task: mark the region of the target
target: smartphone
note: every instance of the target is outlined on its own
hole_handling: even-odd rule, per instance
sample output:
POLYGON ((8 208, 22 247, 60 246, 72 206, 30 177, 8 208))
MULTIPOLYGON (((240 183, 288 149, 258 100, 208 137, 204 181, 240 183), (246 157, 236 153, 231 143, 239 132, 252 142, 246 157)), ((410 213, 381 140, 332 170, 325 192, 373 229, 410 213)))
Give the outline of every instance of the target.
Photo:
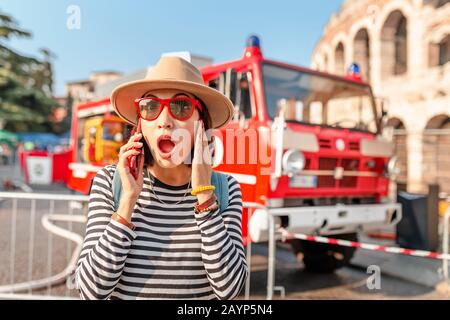
MULTIPOLYGON (((139 169, 138 167, 141 160, 142 155, 143 156, 142 152, 138 154, 130 156, 128 159, 128 161, 130 172, 137 181, 138 178, 138 173, 139 169)), ((141 130, 141 123, 140 119, 138 119, 138 123, 136 128, 132 133, 132 135, 143 132, 141 130)), ((143 140, 142 139, 142 137, 141 140, 137 140, 139 141, 143 140)))

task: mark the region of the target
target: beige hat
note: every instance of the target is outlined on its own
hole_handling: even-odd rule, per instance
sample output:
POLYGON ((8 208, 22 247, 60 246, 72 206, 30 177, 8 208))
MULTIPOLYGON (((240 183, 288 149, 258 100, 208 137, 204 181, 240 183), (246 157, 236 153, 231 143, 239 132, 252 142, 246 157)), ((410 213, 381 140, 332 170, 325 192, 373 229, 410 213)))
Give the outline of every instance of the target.
POLYGON ((115 88, 111 95, 111 102, 118 115, 126 121, 135 125, 137 122, 137 114, 134 100, 141 97, 150 90, 165 89, 172 89, 184 91, 193 94, 202 100, 206 105, 212 121, 211 128, 219 128, 227 124, 232 118, 234 111, 234 107, 231 101, 224 95, 215 89, 209 87, 204 84, 202 75, 196 67, 184 59, 176 56, 163 56, 153 68, 149 71, 144 79, 125 83, 115 88))

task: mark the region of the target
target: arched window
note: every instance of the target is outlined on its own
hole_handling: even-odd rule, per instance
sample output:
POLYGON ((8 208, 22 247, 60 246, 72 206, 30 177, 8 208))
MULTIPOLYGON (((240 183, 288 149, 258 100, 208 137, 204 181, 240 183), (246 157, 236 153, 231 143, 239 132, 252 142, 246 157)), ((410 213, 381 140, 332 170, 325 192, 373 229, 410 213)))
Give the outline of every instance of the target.
POLYGON ((354 40, 354 52, 353 59, 360 67, 362 77, 366 82, 370 82, 370 46, 369 35, 366 29, 360 29, 357 33, 354 40))
POLYGON ((408 56, 407 47, 408 38, 407 29, 407 20, 400 10, 396 10, 390 14, 383 25, 381 37, 382 41, 381 55, 382 67, 382 77, 385 78, 392 76, 405 74, 407 71, 407 60, 408 56))
POLYGON ((345 51, 344 46, 342 42, 340 42, 337 46, 335 50, 335 73, 339 75, 344 75, 345 73, 345 51))
POLYGON ((430 43, 429 48, 429 66, 432 67, 445 65, 446 63, 450 61, 450 35, 446 35, 439 43, 430 43))
POLYGON ((443 65, 450 61, 450 35, 447 35, 439 44, 439 65, 443 65))
POLYGON ((450 116, 443 114, 434 117, 429 121, 424 132, 423 143, 423 175, 425 183, 437 183, 440 185, 441 191, 450 195, 450 163, 448 155, 448 150, 450 150, 450 116))

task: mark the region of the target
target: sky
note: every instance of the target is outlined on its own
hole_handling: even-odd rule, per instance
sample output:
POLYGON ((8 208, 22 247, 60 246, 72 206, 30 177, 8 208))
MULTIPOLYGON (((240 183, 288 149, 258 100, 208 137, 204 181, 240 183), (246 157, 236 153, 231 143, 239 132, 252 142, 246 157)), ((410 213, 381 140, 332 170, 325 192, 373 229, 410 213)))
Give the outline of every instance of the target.
POLYGON ((251 34, 259 35, 264 56, 285 62, 309 66, 312 52, 333 12, 339 10, 342 0, 294 0, 258 1, 228 0, 224 1, 202 0, 189 1, 119 0, 0 0, 0 10, 14 17, 21 27, 33 33, 32 39, 12 39, 6 43, 16 50, 27 55, 38 56, 39 48, 49 48, 56 56, 54 67, 55 95, 63 95, 65 82, 87 79, 92 71, 116 71, 127 73, 155 64, 163 52, 185 51, 213 58, 215 63, 241 58, 247 37, 251 34), (78 12, 80 19, 75 21, 78 12))

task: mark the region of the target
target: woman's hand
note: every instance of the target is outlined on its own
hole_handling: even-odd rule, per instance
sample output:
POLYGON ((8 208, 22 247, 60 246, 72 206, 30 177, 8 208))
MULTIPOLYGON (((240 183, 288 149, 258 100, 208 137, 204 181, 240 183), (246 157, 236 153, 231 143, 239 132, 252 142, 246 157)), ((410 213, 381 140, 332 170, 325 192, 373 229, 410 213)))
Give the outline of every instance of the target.
POLYGON ((120 175, 122 186, 122 198, 130 202, 136 202, 142 190, 143 186, 143 167, 144 159, 143 148, 142 150, 143 144, 138 140, 142 139, 142 133, 132 135, 128 142, 120 148, 119 156, 119 160, 117 165, 117 169, 120 175), (138 179, 136 180, 131 173, 129 168, 128 157, 142 153, 143 154, 139 157, 138 170, 138 179))
MULTIPOLYGON (((192 187, 193 189, 199 186, 211 185, 212 167, 212 160, 211 151, 208 146, 208 141, 204 130, 204 126, 202 121, 200 121, 198 126, 197 126, 195 139, 194 142, 194 153, 192 167, 192 177, 191 175, 192 187)), ((212 190, 208 190, 197 194, 198 202, 200 203, 204 202, 209 199, 213 192, 212 190)))

